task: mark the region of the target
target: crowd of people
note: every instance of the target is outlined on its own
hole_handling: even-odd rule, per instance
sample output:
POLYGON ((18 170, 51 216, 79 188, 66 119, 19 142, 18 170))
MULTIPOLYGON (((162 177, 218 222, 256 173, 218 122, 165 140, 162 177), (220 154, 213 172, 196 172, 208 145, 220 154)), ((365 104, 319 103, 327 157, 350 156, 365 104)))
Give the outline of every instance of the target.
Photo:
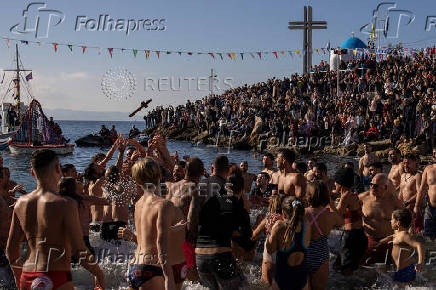
POLYGON ((61 164, 54 152, 46 149, 35 151, 30 158, 32 174, 37 179, 37 188, 29 193, 10 179, 8 169, 0 163, 0 266, 9 268, 18 289, 72 289, 71 263, 82 266, 95 277, 93 289, 106 289, 105 275, 96 261, 94 250, 89 238, 91 231, 99 234, 102 240, 118 245, 122 239, 138 245, 128 268, 128 284, 131 289, 181 289, 185 280, 195 281, 210 289, 245 289, 247 281, 238 261, 251 261, 256 251, 262 253, 262 281, 275 289, 325 289, 329 278, 330 251, 327 239, 333 229, 342 229, 341 247, 332 268, 343 276, 356 275, 360 267, 379 263, 395 265, 393 281, 401 286, 414 282, 416 273, 424 269, 425 253, 423 238, 436 239, 436 147, 432 150, 434 163, 419 172, 419 157, 412 154, 401 155, 394 147, 389 154, 390 172, 385 175, 381 164, 368 145, 356 171, 352 162, 345 163, 330 177, 325 164, 312 158, 307 163, 298 161, 294 150, 280 149, 276 156, 265 154, 262 158, 263 170, 257 175, 248 172, 248 163, 232 164, 225 155, 217 155, 208 171, 200 158, 186 156, 182 159, 168 151, 165 138, 156 133, 145 148, 134 140, 118 136, 112 147, 106 154, 100 153, 92 157, 83 174, 79 174, 73 164, 61 164), (250 211, 260 209, 255 222, 250 221, 250 211), (114 165, 108 165, 117 150, 118 154, 114 165), (24 258, 22 251, 25 247, 28 251, 24 258), (17 192, 23 192, 18 199, 17 192))
POLYGON ((303 75, 294 74, 281 80, 273 78, 263 82, 230 89, 219 95, 212 95, 196 101, 188 101, 185 105, 164 107, 160 106, 151 111, 144 117, 147 127, 159 126, 164 127, 185 128, 190 127, 202 132, 206 130, 215 137, 219 131, 224 136, 230 135, 243 137, 249 135, 255 130, 257 134, 277 137, 282 144, 292 144, 297 137, 318 136, 330 136, 333 145, 344 145, 382 139, 391 139, 393 144, 401 140, 412 140, 416 144, 424 144, 428 153, 436 142, 436 92, 434 88, 435 61, 420 54, 413 58, 391 55, 385 60, 376 62, 375 57, 366 59, 354 60, 340 64, 344 70, 340 74, 338 84, 336 71, 325 70, 328 64, 323 62, 309 74, 303 75))

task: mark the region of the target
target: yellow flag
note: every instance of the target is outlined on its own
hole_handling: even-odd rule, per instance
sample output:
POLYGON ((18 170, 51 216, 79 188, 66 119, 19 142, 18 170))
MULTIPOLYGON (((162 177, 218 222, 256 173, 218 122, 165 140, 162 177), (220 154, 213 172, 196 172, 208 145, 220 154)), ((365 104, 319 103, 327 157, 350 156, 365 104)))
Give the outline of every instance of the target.
POLYGON ((284 56, 285 55, 285 51, 281 51, 281 54, 284 56))
POLYGON ((233 60, 235 60, 235 53, 231 53, 233 60))
POLYGON ((372 22, 371 33, 370 38, 375 38, 375 28, 373 23, 372 22))
POLYGON ((295 50, 296 54, 300 57, 301 55, 300 54, 300 50, 296 49, 298 50, 295 50))
POLYGON ((145 50, 146 58, 148 61, 150 52, 149 50, 145 50))
POLYGON ((354 49, 353 52, 353 53, 355 57, 357 53, 357 49, 354 49))

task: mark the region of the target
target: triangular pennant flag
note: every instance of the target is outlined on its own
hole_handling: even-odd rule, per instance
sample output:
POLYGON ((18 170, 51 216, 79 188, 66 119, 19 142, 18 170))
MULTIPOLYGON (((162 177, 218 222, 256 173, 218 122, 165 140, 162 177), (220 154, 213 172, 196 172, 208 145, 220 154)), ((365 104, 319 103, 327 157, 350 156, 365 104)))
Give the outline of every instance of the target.
POLYGON ((227 55, 231 60, 232 58, 231 53, 227 53, 227 55))
POLYGON ((70 51, 72 52, 72 50, 73 46, 71 45, 67 45, 70 51))
POLYGON ((82 46, 82 52, 84 55, 86 48, 86 46, 82 46))
POLYGON ((240 53, 241 57, 242 61, 243 59, 243 57, 244 53, 240 53))
POLYGON ((124 48, 121 48, 121 49, 122 54, 125 50, 124 48))
POLYGON ((53 45, 55 52, 57 52, 57 48, 58 44, 57 43, 53 43, 53 45))
POLYGON ((182 52, 178 52, 179 56, 181 56, 182 52))
POLYGON ((295 50, 296 54, 300 57, 301 55, 300 54, 300 50, 296 49, 298 50, 295 50))
POLYGON ((21 39, 21 43, 28 45, 30 43, 28 41, 22 40, 21 39))
POLYGON ((235 55, 235 53, 231 53, 233 60, 235 60, 236 53, 235 55))
POLYGON ((285 55, 285 51, 281 51, 281 53, 284 57, 285 55))
POLYGON ((357 54, 357 49, 353 49, 353 53, 355 57, 357 54))
POLYGON ((111 58, 112 58, 113 48, 108 48, 108 52, 109 52, 111 58))
POLYGON ((210 52, 211 53, 207 53, 213 58, 215 58, 214 53, 210 52))
POLYGON ((150 51, 149 50, 145 50, 146 59, 148 60, 149 58, 150 51))
POLYGON ((8 48, 10 48, 10 39, 8 39, 6 40, 8 48))
POLYGON ((315 47, 315 51, 318 55, 319 54, 319 50, 316 48, 315 47))
POLYGON ((288 51, 289 55, 293 58, 293 54, 292 51, 288 51))
POLYGON ((97 49, 98 54, 100 55, 102 51, 102 50, 99 46, 97 49))
POLYGON ((191 52, 186 53, 189 55, 190 55, 194 54, 191 52))
POLYGON ((159 59, 160 56, 160 51, 156 51, 156 54, 159 59))
POLYGON ((278 57, 277 52, 275 51, 272 52, 277 60, 278 57))
POLYGON ((261 59, 261 55, 262 53, 261 52, 257 52, 257 53, 259 57, 259 59, 261 59))
POLYGON ((325 53, 325 48, 321 48, 321 49, 323 53, 324 55, 325 53))
POLYGON ((168 55, 172 53, 171 51, 166 51, 167 56, 168 55))
POLYGON ((222 53, 216 53, 220 56, 221 60, 223 60, 223 56, 222 53))
POLYGON ((133 54, 136 59, 137 52, 139 52, 135 49, 133 49, 133 54))
POLYGON ((249 53, 252 58, 255 58, 254 54, 251 52, 249 53))
POLYGON ((38 46, 42 46, 42 42, 37 42, 38 46))

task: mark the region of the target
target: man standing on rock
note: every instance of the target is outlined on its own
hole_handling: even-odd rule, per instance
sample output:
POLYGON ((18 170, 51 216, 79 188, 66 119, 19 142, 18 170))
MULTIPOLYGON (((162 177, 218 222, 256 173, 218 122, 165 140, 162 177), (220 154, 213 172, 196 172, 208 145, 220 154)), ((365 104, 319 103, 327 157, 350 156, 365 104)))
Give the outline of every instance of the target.
POLYGON ((404 172, 403 168, 403 164, 401 161, 401 153, 399 149, 395 148, 388 152, 388 160, 392 165, 388 177, 389 179, 392 183, 395 189, 396 194, 397 192, 398 194, 400 190, 401 176, 404 172))
POLYGON ((422 182, 416 198, 416 202, 414 210, 414 214, 419 214, 423 206, 423 199, 427 192, 427 201, 425 205, 424 220, 424 236, 434 239, 436 238, 436 146, 433 149, 433 160, 434 164, 427 166, 424 171, 422 177, 422 182))
POLYGON ((364 153, 366 154, 360 158, 359 162, 359 166, 358 173, 361 178, 364 185, 369 185, 371 178, 370 180, 369 173, 369 168, 370 164, 374 163, 379 161, 378 157, 376 156, 374 152, 371 152, 371 146, 367 143, 363 145, 364 153))

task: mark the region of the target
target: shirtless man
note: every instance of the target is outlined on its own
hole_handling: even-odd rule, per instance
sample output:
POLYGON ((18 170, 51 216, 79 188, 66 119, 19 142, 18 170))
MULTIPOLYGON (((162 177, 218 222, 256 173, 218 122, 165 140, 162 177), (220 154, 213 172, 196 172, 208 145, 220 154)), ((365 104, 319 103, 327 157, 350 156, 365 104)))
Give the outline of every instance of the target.
POLYGON ((371 180, 369 176, 369 165, 375 162, 378 162, 379 160, 375 153, 371 152, 371 146, 368 144, 364 144, 364 156, 361 157, 359 161, 359 165, 358 174, 361 178, 364 184, 365 185, 369 185, 369 184, 371 180))
POLYGON ((326 163, 318 163, 314 165, 312 169, 313 174, 316 179, 317 180, 321 181, 326 185, 328 190, 330 195, 332 191, 335 187, 334 182, 334 180, 330 178, 327 174, 327 168, 325 164, 326 163))
POLYGON ((421 172, 418 171, 418 157, 413 154, 408 154, 404 157, 403 166, 404 172, 401 176, 400 189, 399 199, 404 203, 404 206, 412 212, 415 206, 416 196, 421 184, 421 172))
POLYGON ((256 178, 256 175, 251 173, 248 173, 248 162, 246 161, 242 161, 240 164, 240 169, 241 167, 242 174, 244 181, 244 193, 247 193, 251 191, 251 187, 253 182, 256 178))
MULTIPOLYGON (((92 163, 88 165, 84 172, 84 177, 89 183, 89 187, 88 191, 90 196, 102 197, 103 193, 101 187, 101 183, 96 182, 103 177, 105 172, 104 168, 97 163, 92 162, 92 163)), ((91 219, 90 230, 97 232, 99 232, 101 228, 101 224, 103 220, 103 205, 92 205, 91 208, 91 219)))
POLYGON ((264 172, 265 172, 269 174, 269 176, 271 176, 277 171, 273 168, 274 160, 274 156, 270 153, 265 153, 262 159, 262 163, 264 167, 265 168, 261 171, 264 172))
POLYGON ((316 158, 312 157, 308 159, 307 166, 308 170, 307 171, 304 175, 308 181, 314 180, 314 175, 313 170, 314 166, 318 163, 316 158))
POLYGON ((180 227, 181 223, 180 217, 177 217, 173 204, 169 201, 162 198, 156 192, 160 187, 161 171, 159 165, 152 159, 147 157, 135 163, 132 169, 132 175, 136 182, 141 185, 144 193, 135 205, 135 226, 137 233, 137 248, 134 258, 129 266, 129 272, 128 276, 130 287, 137 289, 161 289, 172 290, 176 288, 171 258, 169 254, 170 248, 174 246, 174 241, 169 239, 169 232, 171 227, 175 226, 184 231, 184 225, 180 227))
POLYGON ((388 192, 388 178, 383 172, 375 175, 370 185, 370 191, 360 194, 359 198, 362 203, 363 223, 364 231, 368 238, 368 248, 366 256, 364 260, 365 264, 380 263, 385 263, 386 252, 389 250, 388 245, 384 244, 379 246, 378 242, 382 239, 392 234, 393 232, 390 222, 393 211, 404 206, 393 194, 388 192))
POLYGON ((306 185, 306 180, 302 174, 293 172, 292 165, 295 160, 295 152, 289 149, 279 149, 277 157, 277 166, 279 170, 278 172, 274 173, 271 180, 271 184, 277 184, 279 194, 293 195, 300 199, 304 198, 305 189, 306 185))
POLYGON ((395 189, 396 194, 397 192, 398 194, 400 190, 401 176, 404 173, 403 168, 403 164, 401 161, 401 153, 399 149, 395 148, 391 150, 390 150, 388 154, 388 160, 392 165, 392 166, 388 175, 389 180, 391 181, 395 189))
POLYGON ((31 154, 31 173, 37 180, 37 189, 31 193, 20 197, 15 206, 6 251, 13 270, 16 282, 20 289, 29 289, 34 285, 49 287, 51 285, 55 289, 73 289, 71 270, 71 254, 80 257, 80 264, 95 276, 96 287, 105 288, 105 283, 103 273, 95 262, 94 258, 86 247, 82 238, 77 205, 75 201, 57 194, 59 181, 62 174, 58 159, 55 153, 50 150, 37 150, 31 154), (20 260, 20 243, 26 239, 29 250, 27 258, 23 266, 20 260))
POLYGON ((416 202, 414 210, 415 214, 419 214, 422 208, 425 207, 424 218, 424 236, 434 239, 436 238, 436 146, 433 150, 433 160, 434 164, 427 166, 424 171, 422 175, 422 180, 421 185, 416 198, 416 202), (424 196, 427 196, 427 202, 428 203, 424 204, 424 196))

